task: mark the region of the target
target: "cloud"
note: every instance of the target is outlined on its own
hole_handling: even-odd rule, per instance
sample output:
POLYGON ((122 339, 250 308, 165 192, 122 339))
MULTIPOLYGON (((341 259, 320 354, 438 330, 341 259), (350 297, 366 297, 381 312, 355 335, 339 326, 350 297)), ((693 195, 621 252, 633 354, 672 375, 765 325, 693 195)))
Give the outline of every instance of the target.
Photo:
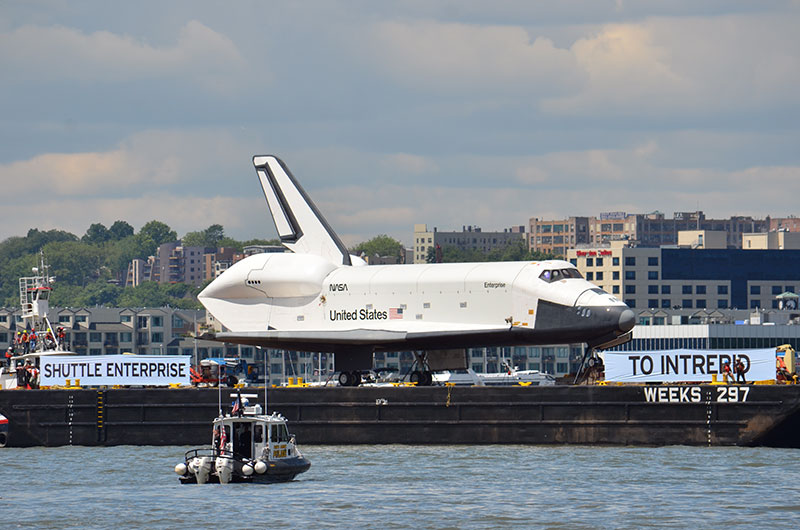
POLYGON ((695 116, 787 105, 796 107, 795 91, 800 81, 800 40, 794 38, 800 15, 790 10, 782 13, 771 12, 722 15, 644 17, 634 21, 572 27, 472 24, 426 20, 389 20, 376 23, 368 34, 367 53, 374 69, 395 83, 422 93, 445 94, 454 100, 468 96, 502 108, 505 97, 525 97, 530 105, 552 115, 674 118, 676 111, 695 116), (578 33, 570 42, 564 42, 564 35, 578 33), (551 35, 559 35, 560 47, 551 35))
POLYGON ((235 156, 244 149, 231 134, 222 130, 181 131, 177 130, 140 132, 122 141, 118 147, 105 152, 59 153, 44 153, 25 160, 0 165, 0 181, 5 182, 5 190, 12 195, 23 195, 32 189, 44 189, 63 196, 112 196, 124 193, 169 189, 175 186, 194 187, 201 183, 216 182, 221 185, 218 175, 231 172, 233 168, 245 166, 250 155, 242 153, 241 158, 235 156), (214 168, 220 173, 214 175, 214 168))
POLYGON ((41 26, 25 25, 0 35, 0 49, 15 51, 0 54, 0 65, 7 82, 18 83, 43 82, 69 82, 85 85, 97 83, 118 83, 138 80, 188 77, 193 83, 214 91, 230 90, 234 85, 225 79, 233 73, 244 70, 245 62, 234 44, 228 37, 215 31, 198 21, 190 20, 180 29, 174 46, 157 47, 127 35, 120 35, 107 31, 84 33, 77 29, 63 26, 41 26))
POLYGON ((665 97, 676 98, 686 95, 692 84, 672 69, 669 48, 656 42, 653 33, 646 25, 606 25, 598 35, 579 39, 569 49, 580 67, 587 75, 585 89, 576 95, 555 98, 544 102, 543 109, 553 112, 581 113, 601 105, 610 105, 616 108, 640 108, 644 103, 665 97))
POLYGON ((557 48, 549 38, 542 36, 532 39, 524 28, 516 26, 486 26, 425 20, 404 22, 386 21, 376 24, 369 35, 374 66, 397 82, 427 89, 464 92, 489 91, 493 93, 507 93, 550 92, 562 90, 574 84, 579 73, 573 58, 567 50, 557 48))
POLYGON ((431 158, 405 153, 399 153, 385 156, 382 162, 383 167, 388 171, 403 175, 411 174, 418 175, 437 172, 438 168, 437 164, 431 158))
POLYGON ((595 35, 587 35, 575 41, 569 50, 586 75, 586 83, 577 93, 545 99, 542 104, 543 111, 559 114, 637 115, 669 117, 677 111, 697 115, 726 112, 738 113, 766 107, 795 106, 796 87, 800 81, 800 43, 795 36, 800 17, 795 13, 649 18, 637 23, 604 25, 595 35))

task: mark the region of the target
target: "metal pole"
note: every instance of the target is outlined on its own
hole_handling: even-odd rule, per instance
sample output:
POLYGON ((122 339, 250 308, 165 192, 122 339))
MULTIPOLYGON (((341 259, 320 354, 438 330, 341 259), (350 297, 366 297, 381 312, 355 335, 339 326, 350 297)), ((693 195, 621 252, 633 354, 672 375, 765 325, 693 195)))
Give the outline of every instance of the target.
POLYGON ((194 356, 195 366, 199 366, 198 352, 197 343, 197 315, 195 311, 194 316, 194 356))

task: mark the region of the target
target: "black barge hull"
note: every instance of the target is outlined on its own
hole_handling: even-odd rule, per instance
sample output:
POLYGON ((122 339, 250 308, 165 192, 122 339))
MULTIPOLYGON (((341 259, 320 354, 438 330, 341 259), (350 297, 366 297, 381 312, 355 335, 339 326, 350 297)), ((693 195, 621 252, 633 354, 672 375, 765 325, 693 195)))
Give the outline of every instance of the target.
MULTIPOLYGON (((725 386, 713 385, 660 385, 650 386, 461 387, 389 387, 279 388, 269 390, 268 410, 283 413, 300 444, 547 444, 761 446, 800 448, 800 386, 770 385, 725 386)), ((211 443, 211 421, 218 413, 217 389, 141 389, 65 389, 0 391, 0 413, 9 419, 5 445, 11 447, 80 445, 85 446, 126 445, 195 445, 211 443)), ((223 411, 229 411, 233 389, 223 389, 223 411)), ((242 393, 259 395, 255 402, 263 403, 263 389, 245 388, 242 393)))

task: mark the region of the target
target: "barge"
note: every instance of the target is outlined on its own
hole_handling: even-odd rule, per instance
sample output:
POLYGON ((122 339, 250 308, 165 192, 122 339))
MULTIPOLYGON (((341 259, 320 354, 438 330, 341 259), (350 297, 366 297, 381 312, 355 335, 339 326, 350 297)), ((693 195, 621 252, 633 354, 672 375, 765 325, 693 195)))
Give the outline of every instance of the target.
MULTIPOLYGON (((285 417, 301 444, 537 444, 759 446, 800 448, 800 385, 764 385, 672 384, 668 385, 570 385, 514 387, 393 386, 269 388, 267 413, 277 411, 285 417)), ((10 390, 0 392, 0 415, 8 420, 2 443, 8 447, 80 445, 85 446, 129 445, 195 445, 207 442, 210 436, 208 418, 217 415, 219 397, 217 388, 141 388, 10 390)), ((263 388, 246 388, 256 402, 264 402, 263 388)))

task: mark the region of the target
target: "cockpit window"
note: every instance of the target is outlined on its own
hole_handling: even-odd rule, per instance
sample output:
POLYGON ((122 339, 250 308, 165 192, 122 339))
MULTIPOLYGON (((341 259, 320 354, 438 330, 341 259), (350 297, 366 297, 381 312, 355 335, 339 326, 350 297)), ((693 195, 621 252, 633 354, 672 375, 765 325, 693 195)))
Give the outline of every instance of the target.
POLYGON ((539 277, 545 282, 550 283, 569 278, 582 278, 582 276, 578 270, 574 268, 567 268, 565 269, 550 269, 542 272, 539 277))

